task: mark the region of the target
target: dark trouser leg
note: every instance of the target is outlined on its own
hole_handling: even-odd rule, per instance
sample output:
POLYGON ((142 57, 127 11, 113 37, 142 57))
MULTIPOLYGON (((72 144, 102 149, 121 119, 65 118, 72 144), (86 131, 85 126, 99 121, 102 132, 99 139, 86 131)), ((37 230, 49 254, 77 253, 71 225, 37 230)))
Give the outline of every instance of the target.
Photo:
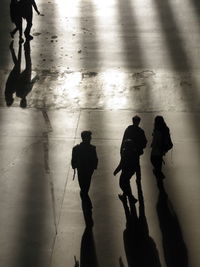
POLYGON ((154 173, 156 176, 156 177, 161 175, 162 171, 162 160, 163 162, 162 156, 151 156, 151 162, 154 168, 154 173))
POLYGON ((78 178, 80 189, 80 196, 82 200, 84 206, 84 204, 85 204, 91 207, 92 207, 92 204, 90 198, 88 194, 90 186, 91 181, 92 173, 85 173, 78 171, 78 178))
POLYGON ((19 29, 19 35, 21 39, 22 37, 22 18, 20 18, 15 22, 17 29, 18 31, 19 29))
POLYGON ((123 171, 122 169, 122 174, 121 172, 119 183, 120 187, 125 195, 129 197, 133 196, 132 193, 131 187, 130 184, 130 180, 132 176, 135 172, 134 170, 132 171, 123 171))
POLYGON ((30 36, 30 33, 32 25, 32 14, 31 14, 25 18, 27 23, 26 28, 24 33, 26 37, 26 38, 30 36))

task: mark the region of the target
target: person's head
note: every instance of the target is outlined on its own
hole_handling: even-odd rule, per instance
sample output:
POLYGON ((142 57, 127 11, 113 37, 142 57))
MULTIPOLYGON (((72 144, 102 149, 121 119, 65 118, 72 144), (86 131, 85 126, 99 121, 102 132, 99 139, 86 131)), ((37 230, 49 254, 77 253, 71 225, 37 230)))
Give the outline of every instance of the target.
POLYGON ((159 115, 160 116, 156 116, 154 122, 154 127, 155 129, 159 129, 159 130, 163 129, 167 127, 163 117, 159 115))
POLYGON ((133 125, 138 126, 141 120, 141 118, 137 115, 135 115, 132 119, 133 125))
POLYGON ((92 132, 90 131, 82 131, 81 133, 81 137, 83 142, 88 142, 88 144, 91 140, 91 138, 92 132))

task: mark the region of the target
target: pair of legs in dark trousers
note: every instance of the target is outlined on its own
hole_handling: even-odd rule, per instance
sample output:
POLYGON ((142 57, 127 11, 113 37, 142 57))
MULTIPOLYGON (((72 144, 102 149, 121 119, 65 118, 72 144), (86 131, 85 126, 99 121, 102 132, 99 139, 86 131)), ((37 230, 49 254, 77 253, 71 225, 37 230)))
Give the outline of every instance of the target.
POLYGON ((131 187, 130 182, 130 180, 135 173, 136 171, 135 169, 123 170, 122 168, 122 170, 119 181, 120 188, 122 189, 123 193, 123 195, 128 197, 130 201, 131 200, 135 200, 134 196, 133 196, 131 187))
POLYGON ((24 32, 24 33, 26 37, 26 38, 30 38, 30 33, 32 25, 32 21, 33 15, 32 11, 27 12, 29 13, 23 18, 26 20, 27 26, 26 24, 26 28, 24 32))
POLYGON ((19 31, 19 36, 20 42, 23 42, 22 35, 22 18, 20 17, 18 18, 14 21, 15 25, 16 26, 14 30, 10 32, 12 38, 14 38, 15 33, 18 31, 19 31))
POLYGON ((78 180, 80 188, 80 195, 83 203, 87 205, 88 205, 88 207, 92 208, 92 204, 89 195, 88 195, 91 182, 91 178, 92 178, 93 171, 88 171, 78 170, 78 180))

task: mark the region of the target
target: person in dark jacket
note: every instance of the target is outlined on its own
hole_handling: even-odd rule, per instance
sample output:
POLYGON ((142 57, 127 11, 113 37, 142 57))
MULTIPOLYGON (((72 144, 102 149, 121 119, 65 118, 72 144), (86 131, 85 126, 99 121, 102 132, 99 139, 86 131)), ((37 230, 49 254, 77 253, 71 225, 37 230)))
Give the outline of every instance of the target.
POLYGON ((128 126, 125 131, 123 136, 120 150, 121 155, 124 147, 124 141, 128 139, 133 140, 136 147, 138 157, 138 161, 139 163, 136 175, 139 180, 141 179, 141 175, 140 164, 139 160, 141 155, 143 154, 143 151, 147 144, 147 141, 144 130, 141 128, 139 126, 141 119, 140 117, 136 115, 132 119, 133 124, 128 126))
POLYGON ((18 0, 11 0, 10 5, 10 14, 11 20, 15 25, 16 26, 14 30, 10 32, 11 37, 14 38, 15 33, 18 31, 19 31, 19 42, 22 43, 23 43, 22 32, 22 21, 21 8, 20 1, 18 0))
POLYGON ((33 39, 33 36, 30 35, 30 33, 32 25, 33 13, 33 7, 35 11, 36 11, 39 16, 40 14, 40 13, 37 7, 35 0, 20 0, 21 7, 21 11, 22 17, 26 20, 27 26, 26 24, 26 28, 24 32, 26 39, 31 40, 33 39))
POLYGON ((90 144, 92 132, 90 131, 83 131, 81 134, 82 142, 74 147, 73 146, 71 163, 73 170, 77 169, 78 175, 78 180, 80 188, 80 195, 83 202, 86 203, 92 208, 92 204, 88 194, 91 182, 91 180, 94 170, 97 169, 98 161, 96 150, 95 146, 90 144))
POLYGON ((122 189, 123 193, 123 195, 119 195, 120 200, 121 198, 126 199, 128 196, 129 201, 133 202, 137 202, 137 199, 133 196, 130 184, 130 180, 137 170, 139 166, 139 159, 137 149, 137 147, 134 141, 130 139, 125 139, 124 142, 123 149, 121 155, 121 159, 119 164, 115 170, 113 174, 115 175, 120 171, 122 172, 121 173, 119 181, 120 188, 122 189))
POLYGON ((156 116, 154 122, 153 137, 151 147, 152 148, 151 153, 151 162, 154 168, 153 171, 156 177, 157 178, 161 178, 161 179, 165 178, 164 174, 162 173, 162 169, 163 157, 167 152, 169 150, 173 147, 173 144, 171 140, 170 133, 169 129, 165 122, 163 117, 161 116, 156 116))

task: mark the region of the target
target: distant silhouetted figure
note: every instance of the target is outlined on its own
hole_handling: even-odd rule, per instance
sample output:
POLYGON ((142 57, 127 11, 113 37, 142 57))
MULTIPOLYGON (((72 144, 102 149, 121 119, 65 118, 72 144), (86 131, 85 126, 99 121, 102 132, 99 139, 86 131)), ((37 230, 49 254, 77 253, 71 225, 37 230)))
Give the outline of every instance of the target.
POLYGON ((9 75, 6 82, 5 93, 5 99, 7 106, 11 106, 13 104, 14 100, 14 95, 17 89, 21 70, 21 55, 22 47, 21 42, 19 45, 18 56, 16 56, 13 46, 13 40, 10 44, 9 48, 11 53, 14 65, 14 66, 9 75))
POLYGON ((18 81, 18 87, 16 91, 16 96, 20 98, 21 98, 20 103, 20 107, 25 108, 27 107, 27 102, 26 98, 27 96, 31 91, 35 82, 36 82, 38 78, 37 74, 33 79, 32 76, 32 67, 30 51, 30 41, 28 40, 27 39, 24 45, 25 63, 25 69, 22 73, 21 71, 18 81))
POLYGON ((135 173, 138 169, 139 163, 139 159, 137 147, 134 141, 130 139, 126 139, 128 140, 124 140, 123 146, 121 154, 121 159, 119 164, 115 170, 113 174, 116 175, 120 170, 121 172, 119 183, 120 187, 123 192, 123 196, 119 195, 120 199, 121 198, 127 199, 125 198, 128 197, 129 201, 137 202, 137 199, 133 196, 130 184, 130 180, 135 173))
POLYGON ((33 0, 20 0, 21 8, 21 13, 23 18, 25 19, 27 23, 26 28, 24 32, 25 36, 28 40, 32 40, 33 38, 34 37, 30 35, 31 28, 32 26, 33 13, 32 6, 39 16, 40 14, 40 12, 39 12, 35 1, 33 0))
POLYGON ((153 138, 151 146, 152 150, 151 151, 151 162, 154 168, 153 171, 156 177, 156 178, 161 179, 165 178, 164 174, 162 173, 162 169, 163 157, 173 146, 173 144, 171 140, 170 133, 169 129, 165 122, 163 117, 161 116, 156 116, 154 122, 153 138))
POLYGON ((18 31, 19 31, 19 40, 21 44, 24 41, 22 37, 22 21, 21 8, 21 4, 19 0, 11 0, 10 7, 10 14, 11 20, 15 25, 16 26, 14 30, 10 32, 11 37, 14 38, 15 33, 18 31))
POLYGON ((83 203, 85 203, 91 208, 92 208, 92 204, 88 194, 90 186, 92 175, 95 169, 97 169, 98 161, 96 150, 95 146, 90 144, 92 132, 90 131, 83 131, 81 134, 82 142, 78 145, 75 146, 72 151, 72 158, 71 163, 73 170, 77 169, 78 173, 78 180, 80 188, 80 195, 83 203))
MULTIPOLYGON (((128 126, 125 131, 122 140, 121 148, 120 150, 121 154, 122 154, 124 143, 125 140, 130 139, 134 141, 136 147, 138 158, 138 162, 139 162, 139 158, 143 153, 143 151, 147 144, 147 141, 144 130, 141 128, 139 126, 141 119, 140 117, 136 115, 132 119, 133 124, 128 126)), ((137 172, 137 179, 141 179, 140 163, 137 172)))

